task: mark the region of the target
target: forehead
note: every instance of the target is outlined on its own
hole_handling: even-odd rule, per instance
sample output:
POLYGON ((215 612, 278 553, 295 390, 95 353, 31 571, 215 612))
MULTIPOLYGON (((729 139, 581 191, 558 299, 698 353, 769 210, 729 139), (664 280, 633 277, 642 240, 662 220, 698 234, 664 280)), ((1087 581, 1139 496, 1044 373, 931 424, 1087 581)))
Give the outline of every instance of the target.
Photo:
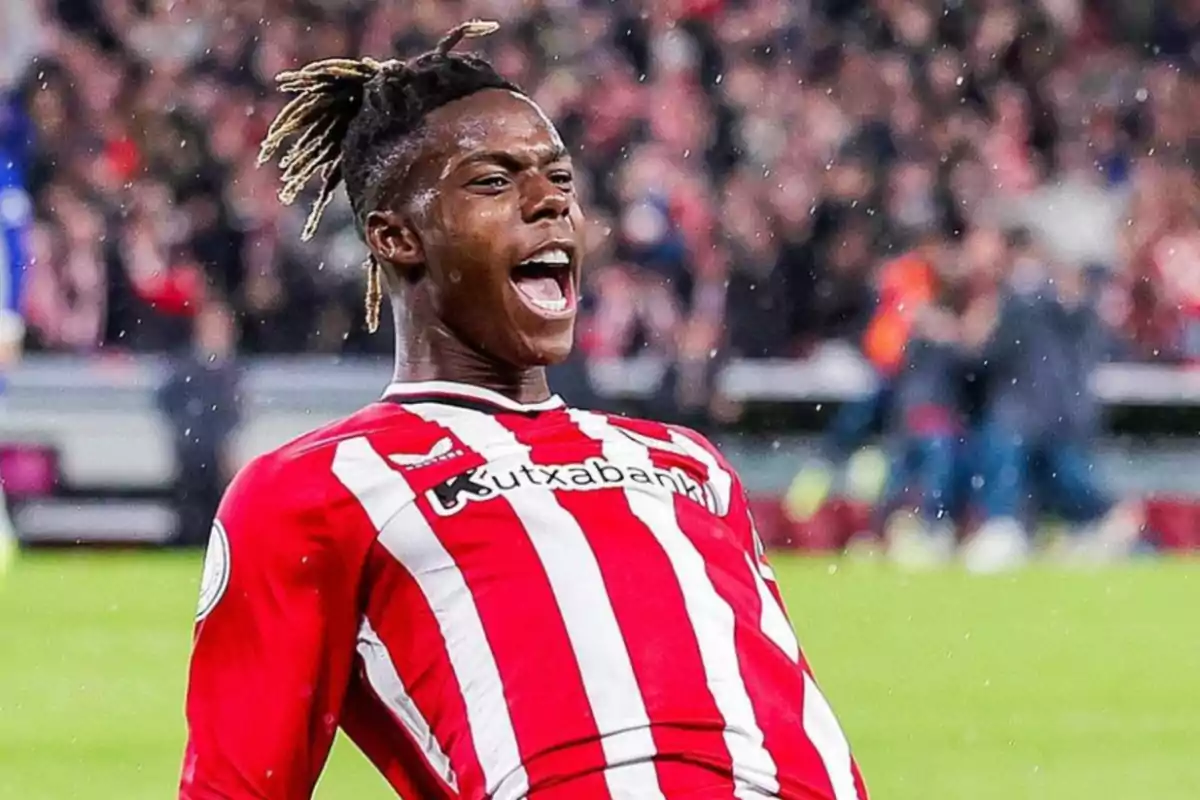
POLYGON ((431 112, 424 122, 426 146, 422 160, 440 162, 448 169, 453 169, 459 160, 479 151, 506 152, 518 157, 544 155, 553 150, 562 150, 563 143, 551 121, 531 99, 507 90, 491 89, 478 92, 447 104, 431 112))

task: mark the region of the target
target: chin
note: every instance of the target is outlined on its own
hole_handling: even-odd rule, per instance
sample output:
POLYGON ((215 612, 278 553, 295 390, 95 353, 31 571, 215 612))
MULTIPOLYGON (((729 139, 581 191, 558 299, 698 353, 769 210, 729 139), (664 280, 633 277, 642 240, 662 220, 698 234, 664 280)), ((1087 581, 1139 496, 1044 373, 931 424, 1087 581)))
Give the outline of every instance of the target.
POLYGON ((567 330, 548 335, 530 336, 525 339, 521 354, 520 363, 514 365, 521 367, 540 367, 557 365, 567 360, 573 350, 574 342, 573 324, 567 330))
POLYGON ((531 366, 554 366, 562 363, 568 359, 573 349, 573 341, 569 339, 561 342, 533 342, 531 349, 531 366))

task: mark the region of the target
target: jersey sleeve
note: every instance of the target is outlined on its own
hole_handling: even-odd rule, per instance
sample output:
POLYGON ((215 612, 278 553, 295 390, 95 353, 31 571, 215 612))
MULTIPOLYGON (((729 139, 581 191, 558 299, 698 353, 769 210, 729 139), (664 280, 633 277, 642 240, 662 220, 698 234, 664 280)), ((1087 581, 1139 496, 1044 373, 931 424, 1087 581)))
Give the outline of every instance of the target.
POLYGON ((348 536, 336 537, 328 505, 318 489, 301 488, 314 482, 283 468, 268 458, 251 463, 235 480, 221 503, 205 560, 186 700, 188 736, 179 793, 180 800, 300 800, 310 798, 335 734, 354 659, 361 558, 347 551, 348 536))

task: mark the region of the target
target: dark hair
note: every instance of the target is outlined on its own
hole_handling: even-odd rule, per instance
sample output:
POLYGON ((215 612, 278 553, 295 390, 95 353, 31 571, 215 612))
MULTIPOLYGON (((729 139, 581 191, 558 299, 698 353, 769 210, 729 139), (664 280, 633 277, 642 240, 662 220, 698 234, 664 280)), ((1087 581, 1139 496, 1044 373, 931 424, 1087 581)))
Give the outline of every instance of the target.
MULTIPOLYGON (((476 55, 450 52, 464 39, 488 35, 498 29, 498 23, 475 20, 460 24, 439 41, 434 49, 409 61, 335 58, 314 62, 298 70, 282 72, 275 77, 281 91, 297 95, 277 114, 262 143, 258 159, 260 165, 270 160, 290 137, 296 137, 280 160, 282 186, 278 196, 283 204, 292 204, 308 182, 318 174, 322 181, 302 233, 303 241, 311 238, 336 188, 344 182, 361 234, 367 213, 395 186, 387 180, 395 148, 418 130, 424 117, 432 110, 480 90, 494 88, 521 91, 517 86, 502 77, 488 61, 476 55)), ((382 294, 379 264, 372 254, 365 263, 368 275, 366 307, 368 329, 374 332, 378 326, 382 294)))

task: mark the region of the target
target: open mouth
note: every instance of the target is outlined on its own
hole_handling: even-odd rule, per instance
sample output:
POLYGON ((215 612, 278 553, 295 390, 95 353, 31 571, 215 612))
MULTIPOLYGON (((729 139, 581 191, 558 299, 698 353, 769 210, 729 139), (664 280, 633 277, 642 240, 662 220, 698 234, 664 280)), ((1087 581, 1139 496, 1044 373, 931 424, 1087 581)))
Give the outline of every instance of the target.
POLYGON ((564 315, 574 310, 575 294, 572 278, 570 255, 563 247, 551 247, 537 253, 519 264, 513 269, 511 279, 519 294, 535 310, 545 316, 555 316, 564 315))

